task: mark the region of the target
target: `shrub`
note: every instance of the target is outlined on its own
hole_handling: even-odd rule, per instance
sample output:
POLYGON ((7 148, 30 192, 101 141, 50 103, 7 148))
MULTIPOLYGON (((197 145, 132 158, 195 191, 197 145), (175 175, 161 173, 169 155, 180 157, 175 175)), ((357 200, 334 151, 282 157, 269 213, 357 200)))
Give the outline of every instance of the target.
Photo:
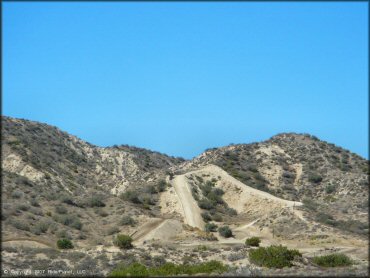
POLYGON ((103 201, 103 197, 98 195, 96 196, 92 196, 87 199, 86 205, 90 207, 105 207, 105 203, 103 201))
POLYGON ((108 212, 107 212, 104 210, 100 208, 96 208, 95 211, 96 214, 102 217, 107 217, 109 215, 108 212))
POLYGON ((30 207, 26 204, 21 204, 17 205, 16 209, 18 210, 27 211, 28 211, 30 207))
POLYGON ((214 221, 218 222, 222 222, 222 220, 223 220, 221 215, 217 213, 213 215, 212 218, 214 221))
POLYGON ((69 235, 68 231, 64 230, 60 230, 56 232, 56 236, 61 238, 65 238, 70 239, 72 238, 70 234, 69 235))
POLYGON ((23 196, 23 192, 19 191, 20 190, 15 190, 11 195, 12 198, 17 199, 21 198, 23 196))
POLYGON ((132 238, 130 236, 122 234, 118 234, 120 235, 117 235, 114 241, 114 244, 120 248, 125 249, 129 249, 133 247, 132 242, 132 238))
POLYGON ((123 216, 123 218, 121 220, 120 224, 123 225, 128 225, 133 226, 137 223, 136 222, 132 217, 127 215, 128 216, 123 216))
POLYGON ((17 229, 26 231, 30 231, 30 228, 27 222, 23 222, 16 220, 12 221, 12 223, 13 227, 17 228, 17 229))
POLYGON ((128 266, 122 265, 113 270, 109 275, 111 277, 116 277, 137 276, 141 277, 154 276, 168 276, 189 275, 193 275, 199 273, 223 273, 228 270, 228 267, 217 261, 210 261, 205 263, 193 264, 182 264, 178 265, 171 263, 166 263, 158 267, 153 267, 149 268, 137 262, 132 264, 128 266))
POLYGON ((160 180, 156 186, 157 191, 159 192, 163 192, 165 191, 167 186, 168 186, 166 182, 164 181, 166 180, 160 180))
POLYGON ((212 223, 206 223, 205 227, 205 231, 208 232, 215 232, 217 231, 217 227, 218 227, 216 224, 212 223))
POLYGON ((220 188, 216 188, 212 190, 214 191, 213 192, 217 195, 222 196, 225 192, 220 188))
POLYGON ((222 195, 219 195, 212 190, 211 192, 206 195, 207 199, 209 199, 212 203, 223 204, 224 202, 222 198, 222 195))
POLYGON ((247 246, 251 246, 258 247, 261 241, 260 238, 256 237, 252 237, 247 239, 246 239, 245 243, 247 246))
POLYGON ((227 238, 232 237, 233 235, 231 229, 227 226, 222 226, 224 227, 220 227, 218 230, 219 234, 224 237, 227 238))
POLYGON ((145 204, 144 205, 144 207, 150 208, 149 205, 155 205, 155 200, 150 196, 146 195, 142 197, 142 199, 141 203, 145 204))
POLYGON ((116 227, 112 227, 108 228, 108 229, 106 233, 108 235, 112 235, 118 233, 120 230, 116 227))
POLYGON ((212 220, 212 219, 211 215, 207 212, 202 212, 201 215, 204 221, 207 222, 212 220))
POLYGON ((290 172, 286 171, 284 171, 282 175, 284 178, 290 179, 294 178, 294 174, 290 172))
POLYGON ((198 203, 200 208, 203 209, 209 210, 215 208, 215 206, 210 200, 206 199, 201 199, 198 203))
POLYGON ((72 206, 76 205, 72 198, 70 196, 66 195, 61 195, 63 196, 60 196, 59 200, 63 203, 70 205, 74 205, 72 206))
POLYGON ((80 220, 76 218, 70 225, 69 223, 69 226, 75 229, 80 230, 82 229, 82 225, 83 225, 80 221, 80 220))
POLYGON ((153 194, 157 193, 157 191, 156 187, 152 186, 154 185, 148 185, 150 186, 146 186, 145 191, 146 193, 153 194))
POLYGON ((317 203, 311 199, 304 198, 303 201, 302 201, 305 208, 312 211, 316 211, 319 205, 317 204, 319 203, 317 203))
POLYGON ((55 221, 67 226, 69 226, 79 230, 82 228, 82 224, 78 218, 74 215, 54 215, 53 218, 55 221))
POLYGON ((323 178, 319 175, 315 173, 310 173, 308 176, 308 180, 311 182, 315 183, 319 183, 321 182, 323 178))
POLYGON ((46 233, 50 225, 51 224, 45 221, 41 221, 37 223, 34 227, 32 231, 34 234, 39 235, 42 233, 46 233))
POLYGON ((298 250, 289 250, 287 247, 279 245, 279 246, 274 245, 267 247, 260 247, 256 249, 249 250, 249 258, 251 262, 259 266, 262 266, 270 268, 279 268, 288 267, 292 266, 292 262, 296 256, 302 256, 298 250))
POLYGON ((129 201, 136 204, 140 204, 141 202, 139 198, 139 193, 136 191, 129 190, 125 192, 121 195, 121 198, 124 200, 129 201))
POLYGON ((31 199, 30 204, 32 205, 30 206, 36 207, 40 207, 40 206, 39 202, 35 199, 31 199))
POLYGON ((154 256, 152 259, 152 264, 157 267, 161 266, 165 264, 166 264, 166 260, 164 256, 154 256))
POLYGON ((257 173, 258 171, 257 166, 252 164, 250 165, 249 165, 247 169, 252 172, 257 173))
POLYGON ((237 215, 237 211, 235 209, 228 207, 226 210, 226 214, 230 215, 228 216, 233 216, 237 215))
POLYGON ((330 194, 334 192, 336 188, 335 189, 335 185, 328 185, 327 187, 326 185, 325 192, 328 194, 330 194))
POLYGON ((71 241, 71 240, 64 238, 63 239, 59 239, 57 242, 57 247, 60 249, 72 249, 74 247, 71 241))
POLYGON ((316 215, 315 219, 316 218, 315 220, 322 223, 329 225, 336 226, 336 222, 333 217, 333 216, 326 213, 320 212, 316 215))
POLYGON ((243 259, 247 256, 246 255, 244 252, 238 252, 234 253, 231 253, 227 258, 228 260, 232 262, 235 261, 243 259))
POLYGON ((56 206, 55 208, 55 212, 59 214, 64 214, 68 213, 68 210, 63 206, 56 206))
POLYGON ((324 267, 333 267, 344 266, 348 266, 353 264, 352 260, 347 256, 344 254, 340 254, 337 253, 333 254, 321 256, 318 256, 313 258, 313 262, 318 265, 324 267))

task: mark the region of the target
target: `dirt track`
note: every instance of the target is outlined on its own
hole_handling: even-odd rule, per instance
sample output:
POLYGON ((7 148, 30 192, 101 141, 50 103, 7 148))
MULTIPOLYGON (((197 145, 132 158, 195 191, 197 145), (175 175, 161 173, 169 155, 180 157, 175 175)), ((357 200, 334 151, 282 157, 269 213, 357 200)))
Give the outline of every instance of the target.
POLYGON ((192 195, 191 190, 186 180, 185 175, 177 176, 171 181, 176 193, 179 198, 183 212, 184 212, 185 223, 191 226, 196 227, 203 230, 204 226, 203 220, 201 216, 201 211, 197 204, 192 195))
POLYGON ((2 240, 2 244, 6 243, 20 245, 25 245, 30 247, 41 248, 56 248, 56 246, 54 244, 44 240, 37 238, 36 238, 16 237, 15 238, 11 238, 5 239, 2 240))
POLYGON ((158 218, 157 219, 153 219, 141 226, 133 233, 131 235, 134 241, 137 241, 144 237, 149 233, 154 230, 167 220, 166 219, 158 218))

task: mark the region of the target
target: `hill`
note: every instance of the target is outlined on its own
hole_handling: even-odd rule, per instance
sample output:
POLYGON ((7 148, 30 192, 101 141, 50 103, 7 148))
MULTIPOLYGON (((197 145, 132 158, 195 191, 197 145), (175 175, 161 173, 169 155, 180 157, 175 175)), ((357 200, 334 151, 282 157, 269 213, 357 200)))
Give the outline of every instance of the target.
POLYGON ((122 260, 128 262, 139 261, 149 266, 157 261, 177 262, 182 261, 192 264, 214 258, 230 265, 237 262, 239 276, 244 273, 243 267, 250 264, 247 254, 248 248, 243 244, 248 237, 259 236, 263 245, 280 244, 299 249, 304 255, 305 259, 297 264, 302 271, 311 267, 317 275, 329 275, 327 271, 313 265, 311 259, 314 255, 339 250, 348 254, 358 263, 356 269, 349 269, 341 274, 366 270, 367 265, 368 203, 369 190, 368 173, 368 161, 349 151, 307 134, 281 133, 264 142, 233 145, 207 150, 191 161, 132 146, 122 145, 103 148, 91 144, 49 125, 32 121, 2 117, 2 232, 4 267, 19 268, 30 266, 37 268, 57 268, 90 269, 88 275, 106 275, 122 260), (133 237, 135 248, 124 252, 113 244, 117 234, 127 234, 133 237), (74 249, 67 253, 56 250, 56 241, 62 238, 73 240, 74 249), (227 237, 216 229, 228 226, 233 236, 227 237))

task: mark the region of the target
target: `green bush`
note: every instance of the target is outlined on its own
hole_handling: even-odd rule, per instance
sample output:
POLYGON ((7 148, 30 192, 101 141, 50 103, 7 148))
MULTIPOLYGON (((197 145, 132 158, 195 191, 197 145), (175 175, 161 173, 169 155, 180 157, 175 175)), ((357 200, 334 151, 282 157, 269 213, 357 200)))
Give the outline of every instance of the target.
POLYGON ((326 185, 325 192, 328 194, 330 194, 334 192, 336 188, 335 185, 328 185, 327 187, 326 185))
POLYGON ((50 224, 50 223, 45 221, 41 221, 39 222, 33 227, 32 232, 37 235, 39 235, 43 233, 46 233, 49 228, 50 224))
POLYGON ((114 240, 114 244, 120 248, 127 249, 129 249, 133 247, 132 242, 132 238, 130 236, 122 234, 118 234, 114 240))
POLYGON ((220 227, 218 230, 219 234, 224 237, 227 238, 232 237, 233 235, 231 229, 227 226, 222 226, 224 227, 220 227))
POLYGON ((156 187, 152 186, 154 185, 150 185, 146 187, 145 190, 146 193, 153 194, 157 193, 157 191, 156 187))
POLYGON ((319 175, 315 173, 310 173, 308 176, 308 180, 311 182, 315 183, 319 183, 321 182, 323 178, 319 175))
POLYGON ((24 211, 28 211, 30 207, 26 204, 20 204, 16 206, 16 209, 19 210, 24 211))
POLYGON ((215 204, 210 201, 211 200, 205 199, 201 199, 198 203, 199 207, 202 209, 210 210, 211 209, 215 208, 215 204))
POLYGON ((138 277, 157 276, 165 276, 188 275, 194 275, 198 273, 206 274, 215 273, 221 274, 227 271, 228 267, 217 261, 208 261, 210 262, 195 264, 182 264, 178 265, 171 263, 164 263, 163 265, 149 268, 137 262, 132 264, 128 266, 123 265, 118 267, 112 271, 109 275, 109 277, 119 277, 134 276, 138 277))
POLYGON ((113 227, 108 228, 106 232, 107 235, 112 235, 117 233, 121 230, 117 227, 113 226, 113 227))
POLYGON ((224 204, 224 202, 222 198, 222 195, 217 194, 217 193, 212 190, 212 191, 207 194, 206 197, 209 200, 214 204, 224 204))
POLYGON ((312 211, 316 211, 318 208, 319 206, 320 205, 311 199, 305 198, 304 197, 303 201, 302 201, 305 208, 312 211))
POLYGON ((72 243, 69 239, 63 238, 64 239, 59 239, 57 242, 57 247, 60 249, 70 249, 74 248, 73 244, 72 243))
POLYGON ((166 189, 168 185, 167 184, 165 180, 160 180, 156 186, 158 192, 164 192, 166 189))
POLYGON ((315 219, 318 222, 333 226, 336 226, 337 224, 333 216, 323 212, 320 212, 316 214, 315 219))
POLYGON ((18 190, 14 190, 16 191, 12 192, 11 196, 12 198, 17 199, 21 198, 23 196, 23 192, 22 192, 18 190))
POLYGON ((105 207, 105 203, 103 201, 103 197, 98 195, 96 196, 92 196, 87 199, 86 205, 90 207, 105 207))
POLYGON ((53 215, 53 217, 54 221, 58 222, 64 225, 69 226, 76 229, 80 230, 82 228, 82 224, 76 215, 53 215))
POLYGON ((212 219, 211 215, 207 212, 202 212, 201 215, 204 221, 207 222, 212 220, 212 219))
POLYGON ((68 212, 68 210, 63 206, 58 205, 58 206, 55 207, 55 212, 59 214, 67 214, 68 212))
POLYGON ((252 237, 247 239, 246 239, 245 243, 247 246, 251 246, 258 247, 261 241, 260 238, 256 237, 252 237))
POLYGON ((226 214, 230 215, 228 216, 233 216, 237 215, 237 211, 235 209, 228 207, 226 210, 226 214))
POLYGON ((222 216, 220 214, 216 213, 212 215, 212 219, 217 222, 222 222, 223 220, 222 216))
POLYGON ((69 205, 74 205, 72 206, 76 205, 76 204, 70 196, 66 195, 65 196, 64 194, 60 196, 59 199, 61 202, 69 205))
POLYGON ((30 231, 30 228, 28 223, 23 221, 13 220, 12 222, 11 220, 11 224, 14 225, 12 226, 18 229, 26 231, 30 231))
POLYGON ((140 199, 139 198, 139 193, 136 191, 129 190, 125 192, 121 195, 121 197, 122 199, 128 201, 132 202, 133 203, 138 204, 142 203, 140 199))
POLYGON ((216 188, 212 190, 214 191, 213 192, 217 195, 222 196, 225 192, 220 188, 216 188))
POLYGON ((137 223, 136 222, 132 217, 127 215, 128 216, 123 216, 123 218, 121 220, 120 224, 123 225, 128 225, 133 226, 137 223))
POLYGON ((249 250, 249 258, 251 262, 259 266, 262 266, 270 268, 279 268, 288 267, 292 266, 292 262, 296 256, 302 256, 298 250, 289 250, 287 247, 279 245, 279 246, 274 245, 267 247, 260 247, 256 249, 249 250))
POLYGON ((218 227, 216 224, 212 223, 206 223, 205 227, 205 231, 208 232, 215 232, 217 231, 217 227, 218 227))
POLYGON ((39 200, 33 199, 32 198, 30 202, 31 206, 38 207, 40 207, 40 205, 38 201, 39 200))
POLYGON ((313 258, 313 262, 318 265, 324 267, 331 267, 348 266, 353 264, 352 260, 347 256, 344 254, 329 254, 331 255, 318 256, 313 258))

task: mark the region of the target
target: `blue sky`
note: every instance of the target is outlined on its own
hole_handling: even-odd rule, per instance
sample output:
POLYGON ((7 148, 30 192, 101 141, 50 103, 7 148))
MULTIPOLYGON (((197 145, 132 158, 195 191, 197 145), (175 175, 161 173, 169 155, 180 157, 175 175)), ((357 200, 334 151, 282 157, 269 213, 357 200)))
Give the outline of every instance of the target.
POLYGON ((143 3, 70 3, 66 2, 34 3, 9 3, 3 3, 3 115, 34 120, 54 125, 95 145, 106 146, 117 144, 129 144, 187 158, 199 155, 205 148, 222 146, 231 143, 246 143, 264 140, 280 132, 305 132, 344 147, 368 159, 368 3, 328 3, 322 2, 266 3, 182 3, 178 2, 164 3, 147 2, 143 3))

